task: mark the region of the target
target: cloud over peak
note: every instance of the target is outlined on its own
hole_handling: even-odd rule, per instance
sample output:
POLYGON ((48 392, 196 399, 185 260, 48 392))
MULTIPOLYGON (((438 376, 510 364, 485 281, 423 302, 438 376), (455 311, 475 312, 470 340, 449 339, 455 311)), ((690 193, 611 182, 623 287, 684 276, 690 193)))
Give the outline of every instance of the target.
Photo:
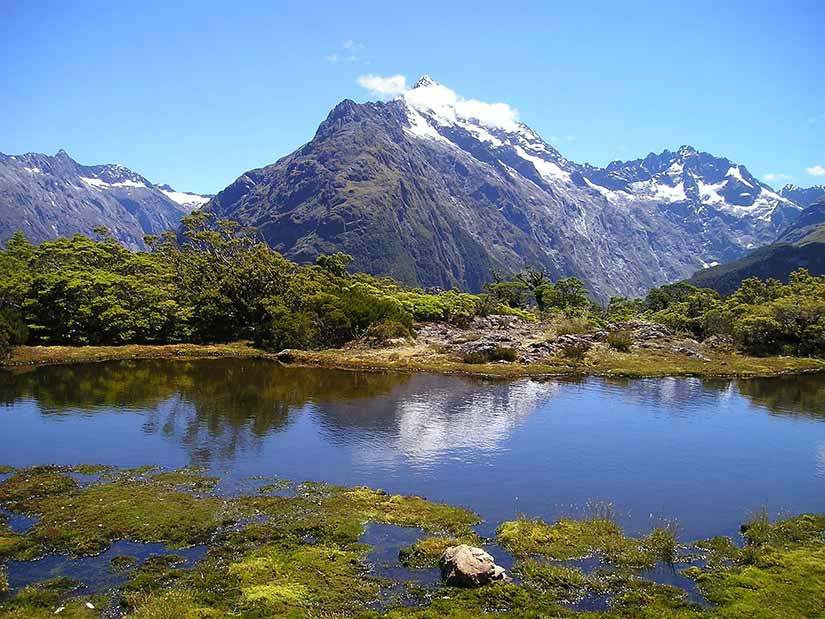
POLYGON ((381 98, 392 97, 402 94, 407 90, 407 85, 405 76, 398 74, 386 77, 372 74, 368 74, 357 77, 357 83, 367 90, 373 95, 381 98))
POLYGON ((383 98, 402 95, 407 104, 416 109, 429 112, 450 123, 460 119, 474 119, 484 125, 511 131, 518 129, 519 115, 516 109, 505 103, 489 103, 473 99, 465 99, 451 89, 428 78, 420 80, 414 87, 408 89, 406 77, 400 74, 387 77, 375 75, 363 75, 357 78, 357 83, 374 95, 383 98))

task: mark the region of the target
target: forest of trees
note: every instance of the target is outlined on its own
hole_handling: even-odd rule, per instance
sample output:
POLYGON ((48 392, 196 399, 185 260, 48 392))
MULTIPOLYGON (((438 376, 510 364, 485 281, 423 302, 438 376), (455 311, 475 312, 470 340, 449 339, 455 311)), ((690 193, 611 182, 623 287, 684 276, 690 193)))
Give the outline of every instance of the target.
POLYGON ((678 282, 651 290, 645 299, 614 298, 605 309, 589 301, 584 283, 573 277, 551 282, 542 271, 530 269, 512 277, 499 276, 479 295, 450 291, 431 293, 402 286, 391 280, 347 271, 352 258, 342 253, 319 256, 316 266, 294 264, 266 246, 253 231, 198 213, 184 219, 184 232, 147 239, 151 252, 128 251, 102 229, 97 240, 78 235, 34 245, 16 233, 0 253, 0 348, 16 344, 117 345, 131 343, 220 342, 250 340, 267 349, 336 347, 357 338, 386 339, 412 336, 414 321, 440 321, 467 325, 476 315, 509 314, 532 320, 561 315, 596 328, 606 323, 645 318, 703 339, 712 335, 730 336, 742 350, 750 354, 825 355, 825 277, 813 277, 803 270, 794 273, 787 284, 772 280, 747 279, 737 291, 724 298, 714 291, 678 282))

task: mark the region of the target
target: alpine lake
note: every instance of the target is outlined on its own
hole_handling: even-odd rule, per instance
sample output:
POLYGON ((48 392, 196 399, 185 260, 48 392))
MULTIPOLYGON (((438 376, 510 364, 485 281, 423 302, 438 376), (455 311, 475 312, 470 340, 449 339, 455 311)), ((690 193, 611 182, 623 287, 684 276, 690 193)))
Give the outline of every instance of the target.
POLYGON ((683 378, 608 380, 599 378, 498 380, 421 373, 359 372, 292 367, 265 360, 214 359, 105 362, 18 370, 0 373, 0 591, 0 617, 80 616, 191 617, 501 616, 672 617, 816 617, 825 574, 824 521, 804 514, 825 514, 825 373, 742 380, 683 378), (443 585, 436 560, 445 546, 460 541, 485 548, 514 580, 469 591, 443 585), (766 599, 781 606, 783 615, 758 614, 766 599))

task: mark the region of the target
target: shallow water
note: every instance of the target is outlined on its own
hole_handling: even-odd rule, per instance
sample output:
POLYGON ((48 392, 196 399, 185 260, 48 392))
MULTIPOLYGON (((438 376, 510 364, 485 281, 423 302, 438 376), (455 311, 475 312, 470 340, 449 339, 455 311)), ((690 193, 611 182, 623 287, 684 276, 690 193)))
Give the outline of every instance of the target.
POLYGON ((226 359, 197 361, 138 361, 50 367, 0 376, 0 464, 12 465, 96 463, 129 467, 151 464, 172 468, 201 464, 223 478, 218 491, 232 493, 247 486, 250 475, 376 487, 469 507, 486 519, 479 532, 490 535, 498 523, 521 513, 548 518, 589 513, 588 503, 609 503, 629 533, 643 532, 660 523, 677 520, 681 539, 689 540, 721 534, 735 535, 741 522, 764 505, 775 515, 825 511, 825 375, 743 381, 680 379, 609 381, 593 378, 577 381, 542 380, 494 381, 422 374, 362 373, 283 367, 267 361, 226 359))

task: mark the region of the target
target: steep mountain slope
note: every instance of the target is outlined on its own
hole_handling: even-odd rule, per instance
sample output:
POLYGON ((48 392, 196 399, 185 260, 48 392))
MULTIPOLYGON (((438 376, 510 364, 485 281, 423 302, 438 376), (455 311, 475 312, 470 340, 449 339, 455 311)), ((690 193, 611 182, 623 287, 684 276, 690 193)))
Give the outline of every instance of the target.
POLYGON ((741 257, 749 248, 771 242, 801 208, 753 178, 743 166, 686 147, 628 163, 616 162, 604 169, 572 163, 520 121, 507 105, 466 100, 425 76, 411 89, 391 102, 357 104, 347 99, 334 108, 308 144, 271 165, 245 173, 203 208, 259 228, 272 247, 299 261, 312 261, 319 252, 343 250, 356 256, 355 268, 378 274, 389 274, 409 283, 477 290, 498 270, 514 272, 530 265, 543 266, 553 278, 575 274, 585 280, 599 300, 614 294, 638 295, 654 285, 685 278, 703 265, 741 257))
POLYGON ((817 185, 806 188, 799 187, 792 184, 786 184, 778 193, 804 207, 810 206, 819 201, 820 199, 825 198, 825 185, 817 185))
POLYGON ((54 156, 32 153, 14 156, 0 154, 0 242, 5 240, 19 229, 31 240, 37 242, 78 233, 91 234, 95 227, 105 226, 124 244, 133 248, 142 248, 144 235, 157 234, 177 226, 182 216, 206 202, 209 198, 176 192, 167 186, 157 187, 143 177, 120 165, 85 166, 77 163, 63 149, 54 156))
POLYGON ((723 265, 699 271, 688 281, 694 285, 716 289, 723 294, 727 294, 737 289, 744 278, 756 276, 762 278, 772 277, 786 282, 791 272, 803 267, 815 275, 825 274, 825 197, 803 211, 800 215, 781 235, 775 243, 759 249, 739 260, 723 265))

